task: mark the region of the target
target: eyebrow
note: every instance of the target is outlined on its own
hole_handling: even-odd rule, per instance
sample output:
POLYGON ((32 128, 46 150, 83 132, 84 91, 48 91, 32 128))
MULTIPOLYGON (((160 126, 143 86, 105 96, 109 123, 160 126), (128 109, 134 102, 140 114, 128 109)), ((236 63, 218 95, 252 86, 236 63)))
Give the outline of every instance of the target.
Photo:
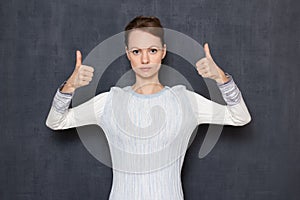
MULTIPOLYGON (((130 49, 128 50, 137 49, 143 49, 141 48, 136 47, 132 47, 127 49, 130 49)), ((155 47, 159 48, 163 48, 164 47, 160 47, 155 45, 151 45, 151 46, 147 48, 155 47)))

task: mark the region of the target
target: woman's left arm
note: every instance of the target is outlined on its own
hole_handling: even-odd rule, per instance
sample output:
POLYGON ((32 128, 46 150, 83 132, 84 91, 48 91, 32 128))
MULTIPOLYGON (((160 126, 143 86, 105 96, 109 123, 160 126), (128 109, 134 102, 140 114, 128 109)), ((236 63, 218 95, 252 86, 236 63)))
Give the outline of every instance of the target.
POLYGON ((196 93, 189 91, 189 96, 193 97, 195 98, 197 107, 194 108, 196 117, 199 124, 204 123, 209 123, 239 126, 245 125, 251 121, 251 117, 246 105, 244 101, 241 93, 239 89, 235 83, 231 75, 223 72, 221 68, 217 66, 212 57, 209 49, 208 44, 204 44, 205 57, 199 60, 196 64, 197 70, 199 74, 203 77, 212 79, 216 81, 218 86, 227 105, 222 105, 214 102, 196 93))
POLYGON ((244 101, 241 93, 239 89, 235 83, 231 75, 228 74, 229 78, 229 82, 222 84, 217 84, 227 105, 220 104, 208 99, 197 93, 187 90, 190 101, 192 104, 194 115, 197 121, 197 124, 217 124, 224 125, 241 126, 245 125, 251 121, 251 116, 246 105, 244 101))

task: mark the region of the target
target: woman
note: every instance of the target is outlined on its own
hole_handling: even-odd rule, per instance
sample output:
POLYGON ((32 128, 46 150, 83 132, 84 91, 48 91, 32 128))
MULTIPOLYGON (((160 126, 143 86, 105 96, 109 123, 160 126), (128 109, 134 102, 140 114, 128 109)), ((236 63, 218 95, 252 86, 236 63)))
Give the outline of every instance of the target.
POLYGON ((134 85, 122 88, 113 86, 110 91, 101 93, 79 106, 69 109, 69 105, 76 89, 89 84, 93 76, 93 67, 82 65, 81 53, 77 51, 76 67, 72 75, 57 90, 46 123, 48 127, 54 130, 71 128, 91 124, 97 124, 103 128, 109 144, 113 167, 113 184, 109 199, 114 200, 154 199, 171 200, 180 200, 184 199, 181 183, 180 174, 190 135, 197 125, 207 123, 241 126, 250 122, 251 118, 242 96, 231 75, 223 72, 221 68, 216 65, 210 54, 208 44, 204 45, 205 58, 200 59, 196 64, 199 75, 215 80, 227 105, 221 105, 209 100, 198 94, 188 90, 182 84, 171 87, 162 85, 159 80, 158 75, 162 60, 165 56, 167 47, 164 41, 164 33, 159 18, 140 16, 133 19, 125 28, 125 47, 127 57, 135 74, 136 80, 134 85), (85 112, 92 106, 93 113, 85 112))

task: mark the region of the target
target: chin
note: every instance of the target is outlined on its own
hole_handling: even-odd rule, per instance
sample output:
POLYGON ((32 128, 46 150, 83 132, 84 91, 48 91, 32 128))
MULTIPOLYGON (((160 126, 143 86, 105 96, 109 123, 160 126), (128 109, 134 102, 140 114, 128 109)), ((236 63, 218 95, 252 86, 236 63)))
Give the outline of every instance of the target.
POLYGON ((159 74, 158 73, 158 72, 147 73, 143 72, 134 73, 137 74, 135 75, 143 78, 148 78, 153 77, 159 74))

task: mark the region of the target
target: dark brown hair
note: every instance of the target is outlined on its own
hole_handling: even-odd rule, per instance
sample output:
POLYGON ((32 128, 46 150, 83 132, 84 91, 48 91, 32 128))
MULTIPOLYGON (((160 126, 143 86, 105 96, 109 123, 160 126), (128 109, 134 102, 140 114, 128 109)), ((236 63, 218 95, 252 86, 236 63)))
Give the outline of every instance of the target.
POLYGON ((126 25, 125 30, 125 45, 128 46, 128 38, 131 31, 135 29, 139 29, 143 31, 147 32, 155 36, 159 37, 163 45, 164 43, 164 31, 160 21, 157 17, 151 16, 142 16, 142 15, 136 17, 126 25))

